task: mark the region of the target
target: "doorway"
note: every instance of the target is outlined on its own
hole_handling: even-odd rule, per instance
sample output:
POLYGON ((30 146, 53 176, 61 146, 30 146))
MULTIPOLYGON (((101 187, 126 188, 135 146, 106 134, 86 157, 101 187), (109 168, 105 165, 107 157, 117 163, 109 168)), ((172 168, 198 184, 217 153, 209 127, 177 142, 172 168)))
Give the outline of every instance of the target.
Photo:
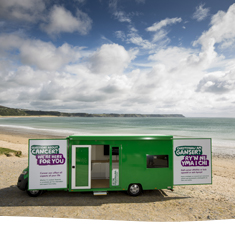
POLYGON ((72 145, 72 170, 71 168, 72 175, 72 189, 81 189, 104 188, 109 188, 114 186, 119 186, 119 176, 120 172, 119 165, 119 156, 120 148, 119 146, 103 145, 72 145))
POLYGON ((91 152, 91 188, 109 188, 110 173, 110 160, 109 153, 107 150, 108 147, 109 149, 109 145, 92 145, 91 152))

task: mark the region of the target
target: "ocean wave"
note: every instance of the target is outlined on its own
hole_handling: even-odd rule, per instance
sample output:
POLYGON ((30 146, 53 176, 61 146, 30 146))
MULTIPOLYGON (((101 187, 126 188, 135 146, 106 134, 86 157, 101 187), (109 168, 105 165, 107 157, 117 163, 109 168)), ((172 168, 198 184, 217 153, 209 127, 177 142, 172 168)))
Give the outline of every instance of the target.
POLYGON ((74 131, 63 129, 53 129, 47 128, 49 129, 45 128, 38 128, 26 126, 12 125, 0 125, 0 127, 7 128, 15 129, 16 131, 16 129, 31 131, 36 134, 37 133, 49 133, 53 132, 59 134, 67 134, 69 135, 74 134, 74 131))

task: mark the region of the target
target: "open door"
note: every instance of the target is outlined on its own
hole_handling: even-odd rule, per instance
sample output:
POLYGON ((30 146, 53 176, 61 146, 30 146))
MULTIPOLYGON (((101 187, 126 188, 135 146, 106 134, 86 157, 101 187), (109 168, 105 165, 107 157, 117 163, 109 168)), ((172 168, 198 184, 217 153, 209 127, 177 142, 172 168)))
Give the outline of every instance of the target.
POLYGON ((110 182, 110 187, 119 187, 120 185, 120 179, 119 181, 120 175, 120 160, 121 148, 120 146, 116 146, 110 145, 110 177, 112 180, 110 182))
POLYGON ((72 189, 90 189, 91 187, 91 146, 89 145, 73 145, 72 148, 72 170, 71 168, 72 174, 72 189))

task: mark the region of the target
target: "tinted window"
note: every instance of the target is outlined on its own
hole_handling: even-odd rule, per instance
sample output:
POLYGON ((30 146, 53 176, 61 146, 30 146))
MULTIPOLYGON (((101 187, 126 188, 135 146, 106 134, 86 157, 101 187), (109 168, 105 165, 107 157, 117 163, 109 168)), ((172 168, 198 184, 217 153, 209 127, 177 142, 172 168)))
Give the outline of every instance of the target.
MULTIPOLYGON (((110 145, 104 145, 104 153, 105 157, 107 155, 109 155, 109 151, 110 145)), ((112 155, 119 155, 119 147, 113 147, 112 150, 112 155)))
POLYGON ((168 168, 168 155, 147 155, 147 168, 168 168))

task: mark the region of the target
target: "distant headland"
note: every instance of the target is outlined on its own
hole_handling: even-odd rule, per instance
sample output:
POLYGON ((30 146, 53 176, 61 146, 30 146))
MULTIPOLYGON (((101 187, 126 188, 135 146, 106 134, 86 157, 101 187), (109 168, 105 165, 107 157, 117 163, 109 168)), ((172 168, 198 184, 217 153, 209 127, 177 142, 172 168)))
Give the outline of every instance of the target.
POLYGON ((80 113, 68 113, 56 111, 49 111, 33 110, 21 109, 11 108, 3 106, 0 106, 0 116, 47 116, 66 117, 181 117, 185 117, 181 114, 126 114, 108 113, 98 114, 80 113))

